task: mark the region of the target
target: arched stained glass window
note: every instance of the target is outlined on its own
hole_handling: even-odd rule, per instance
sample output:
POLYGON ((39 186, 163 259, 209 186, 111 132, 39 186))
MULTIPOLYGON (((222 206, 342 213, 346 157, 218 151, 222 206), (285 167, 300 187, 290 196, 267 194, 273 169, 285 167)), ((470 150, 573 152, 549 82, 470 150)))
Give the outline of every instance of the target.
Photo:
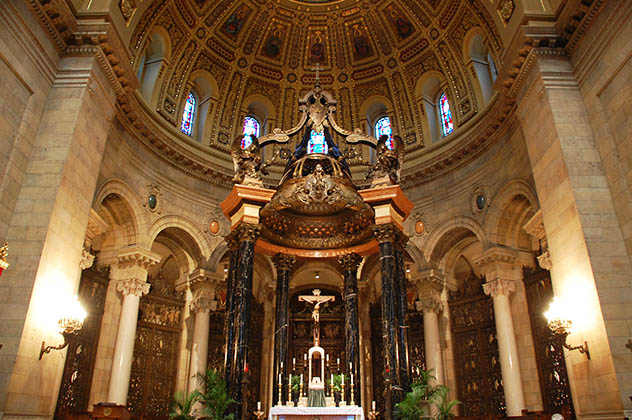
POLYGON ((450 107, 446 93, 445 92, 441 94, 439 101, 440 116, 442 128, 443 135, 446 136, 452 133, 454 128, 453 126, 453 122, 450 107))
POLYGON ((186 101, 182 117, 181 131, 190 137, 192 134, 192 130, 194 121, 196 105, 196 99, 192 90, 188 95, 186 101))
POLYGON ((307 152, 309 154, 319 153, 322 154, 327 154, 328 150, 327 144, 325 138, 324 132, 319 133, 314 130, 312 130, 310 134, 310 139, 308 143, 307 152))
POLYGON ((387 115, 378 119, 375 125, 375 137, 379 139, 383 135, 387 135, 388 139, 386 143, 387 147, 391 150, 393 150, 392 130, 391 125, 390 119, 387 115))
POLYGON ((252 144, 252 136, 259 138, 260 129, 260 125, 258 121, 252 117, 248 116, 244 118, 243 131, 243 136, 241 144, 241 148, 244 149, 252 144))

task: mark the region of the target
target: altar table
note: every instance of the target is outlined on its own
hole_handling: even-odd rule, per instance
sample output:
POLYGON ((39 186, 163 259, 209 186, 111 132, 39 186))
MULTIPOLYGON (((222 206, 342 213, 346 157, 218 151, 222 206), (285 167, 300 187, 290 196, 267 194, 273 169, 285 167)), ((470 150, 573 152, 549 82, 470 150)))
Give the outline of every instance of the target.
POLYGON ((301 407, 279 406, 275 406, 270 409, 268 420, 364 420, 364 415, 362 407, 356 406, 330 407, 301 407))

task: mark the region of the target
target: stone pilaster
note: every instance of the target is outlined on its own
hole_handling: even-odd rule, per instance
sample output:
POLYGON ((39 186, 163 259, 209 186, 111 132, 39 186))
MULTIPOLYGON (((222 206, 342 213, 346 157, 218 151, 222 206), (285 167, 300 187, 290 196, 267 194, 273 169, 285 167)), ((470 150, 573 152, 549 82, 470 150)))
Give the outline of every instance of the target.
POLYGON ((515 282, 520 280, 522 276, 520 267, 516 265, 516 252, 512 250, 503 248, 491 248, 486 251, 475 262, 487 280, 483 287, 484 292, 493 298, 494 315, 498 340, 499 352, 506 406, 508 416, 520 416, 526 407, 525 403, 515 335, 509 298, 509 294, 514 292, 516 286, 515 282))
POLYGON ((122 308, 120 316, 108 393, 108 402, 124 406, 126 405, 129 386, 139 307, 141 297, 149 292, 150 284, 146 282, 148 267, 160 261, 161 256, 146 249, 138 247, 132 247, 122 250, 117 256, 117 262, 112 269, 112 279, 117 281, 117 289, 123 296, 122 308))
MULTIPOLYGON (((296 261, 295 256, 284 254, 276 254, 273 258, 277 273, 276 296, 275 333, 275 358, 274 363, 273 378, 277 379, 280 374, 283 382, 282 399, 287 398, 288 390, 285 381, 291 371, 288 361, 289 331, 289 293, 290 273, 296 261)), ((274 380, 273 395, 278 395, 278 380, 274 380)))
MULTIPOLYGON (((360 374, 360 361, 358 307, 358 291, 357 270, 363 258, 357 254, 351 253, 339 257, 339 262, 342 268, 344 279, 344 290, 343 294, 345 314, 345 351, 347 363, 353 363, 352 368, 347 371, 354 376, 354 401, 356 405, 361 405, 361 396, 362 378, 360 374)), ((352 400, 348 397, 347 401, 352 400)))

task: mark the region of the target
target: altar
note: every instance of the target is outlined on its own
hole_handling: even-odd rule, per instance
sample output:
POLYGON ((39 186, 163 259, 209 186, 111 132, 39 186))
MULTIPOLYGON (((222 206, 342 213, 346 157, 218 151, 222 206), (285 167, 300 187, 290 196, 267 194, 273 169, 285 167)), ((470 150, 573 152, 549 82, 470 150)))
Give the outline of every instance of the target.
POLYGON ((280 406, 275 406, 270 409, 268 420, 311 420, 315 419, 324 420, 364 420, 364 415, 362 407, 356 406, 328 407, 302 407, 280 406))

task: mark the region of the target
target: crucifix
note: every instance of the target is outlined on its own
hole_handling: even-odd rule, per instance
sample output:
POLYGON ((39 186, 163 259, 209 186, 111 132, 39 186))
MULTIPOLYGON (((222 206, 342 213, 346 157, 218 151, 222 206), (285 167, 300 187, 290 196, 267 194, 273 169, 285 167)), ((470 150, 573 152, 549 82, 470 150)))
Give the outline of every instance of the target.
POLYGON ((320 63, 317 63, 316 66, 311 68, 311 70, 316 72, 316 77, 315 82, 318 86, 320 79, 319 72, 324 69, 320 66, 320 63))
POLYGON ((312 318, 314 321, 313 337, 314 341, 314 346, 319 346, 320 336, 319 311, 321 304, 335 300, 335 296, 321 296, 321 292, 318 288, 313 290, 313 295, 303 295, 299 296, 299 301, 303 301, 308 303, 314 305, 312 313, 312 318))

